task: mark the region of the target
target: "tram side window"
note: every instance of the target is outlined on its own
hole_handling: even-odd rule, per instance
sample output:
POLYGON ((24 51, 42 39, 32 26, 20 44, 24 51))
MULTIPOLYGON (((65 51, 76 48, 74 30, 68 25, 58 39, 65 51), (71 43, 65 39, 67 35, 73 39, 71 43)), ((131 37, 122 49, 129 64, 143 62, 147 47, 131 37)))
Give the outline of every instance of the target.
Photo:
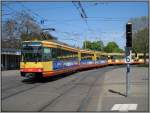
POLYGON ((74 52, 66 50, 59 48, 52 48, 52 59, 55 60, 68 60, 77 59, 77 54, 79 53, 75 52, 74 52))
POLYGON ((65 50, 62 49, 61 52, 62 50, 61 60, 67 60, 69 57, 69 52, 65 50))
POLYGON ((47 61, 51 60, 51 49, 49 48, 44 48, 43 57, 43 61, 47 61))
POLYGON ((63 51, 59 48, 57 48, 56 52, 57 50, 56 54, 56 58, 54 59, 58 60, 61 60, 62 52, 63 51))
POLYGON ((100 57, 96 57, 97 60, 100 60, 100 57))
POLYGON ((146 54, 146 58, 149 59, 149 56, 147 55, 146 54))
POLYGON ((52 60, 61 60, 62 54, 62 49, 58 48, 51 48, 52 50, 52 60))
POLYGON ((108 60, 107 56, 103 55, 101 55, 99 59, 100 60, 108 60))
POLYGON ((78 57, 78 53, 77 52, 73 52, 73 59, 76 59, 77 61, 78 57))
POLYGON ((52 60, 57 60, 57 55, 58 57, 57 52, 57 48, 51 48, 52 50, 52 60))
POLYGON ((62 49, 61 52, 61 54, 60 59, 63 60, 72 60, 76 59, 77 55, 77 52, 74 52, 62 49))
POLYGON ((135 59, 135 57, 136 56, 132 55, 132 59, 135 59))
POLYGON ((92 60, 92 58, 93 54, 81 53, 81 60, 92 60))
POLYGON ((71 52, 71 56, 70 59, 73 60, 77 60, 78 58, 78 53, 76 52, 71 52))
POLYGON ((145 56, 141 55, 140 54, 139 59, 143 59, 144 57, 145 56))

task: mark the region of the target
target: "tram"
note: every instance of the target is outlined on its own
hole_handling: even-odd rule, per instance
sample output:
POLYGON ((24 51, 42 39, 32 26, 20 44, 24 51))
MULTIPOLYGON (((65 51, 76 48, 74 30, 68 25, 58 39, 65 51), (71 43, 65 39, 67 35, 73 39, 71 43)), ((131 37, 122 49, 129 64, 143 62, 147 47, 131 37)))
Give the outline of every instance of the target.
POLYGON ((20 67, 21 76, 28 77, 36 76, 37 77, 47 77, 56 75, 69 72, 79 70, 77 69, 91 68, 97 66, 101 66, 97 64, 107 65, 106 64, 108 63, 106 61, 100 60, 96 61, 95 56, 95 52, 87 50, 80 50, 77 48, 72 47, 63 43, 51 41, 24 41, 22 44, 21 58, 20 67))
POLYGON ((78 57, 78 49, 72 47, 66 46, 68 45, 60 44, 55 42, 49 41, 26 41, 22 43, 22 52, 21 50, 22 56, 20 66, 21 76, 31 76, 46 77, 54 75, 63 73, 77 69, 79 64, 78 57))
MULTIPOLYGON (((109 59, 108 54, 105 54, 98 51, 85 50, 77 48, 72 47, 66 44, 56 41, 25 41, 23 42, 22 43, 21 55, 20 70, 21 76, 26 77, 35 77, 44 78, 70 72, 76 72, 74 71, 85 69, 98 67, 107 66, 111 64, 124 64, 122 56, 124 55, 117 54, 122 57, 117 57, 117 59, 115 59, 115 63, 112 59, 109 59)), ((115 53, 114 55, 111 55, 114 57, 115 53)))
POLYGON ((125 64, 125 54, 121 53, 112 53, 114 54, 109 53, 108 56, 108 63, 111 65, 118 65, 125 64))

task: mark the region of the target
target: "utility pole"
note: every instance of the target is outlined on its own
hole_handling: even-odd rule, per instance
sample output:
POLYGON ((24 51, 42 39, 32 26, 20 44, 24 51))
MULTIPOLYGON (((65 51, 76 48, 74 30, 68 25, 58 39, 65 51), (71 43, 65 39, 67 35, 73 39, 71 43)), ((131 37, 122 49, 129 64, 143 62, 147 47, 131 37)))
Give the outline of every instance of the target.
POLYGON ((86 48, 86 38, 85 40, 85 50, 86 48))

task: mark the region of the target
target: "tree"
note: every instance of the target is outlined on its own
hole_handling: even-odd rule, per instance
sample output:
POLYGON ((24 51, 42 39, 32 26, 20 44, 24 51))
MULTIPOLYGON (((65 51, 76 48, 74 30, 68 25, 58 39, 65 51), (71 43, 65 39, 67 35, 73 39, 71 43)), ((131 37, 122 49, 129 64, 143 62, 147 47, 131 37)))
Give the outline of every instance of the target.
POLYGON ((84 41, 83 44, 83 49, 88 49, 92 50, 101 51, 103 50, 104 46, 102 41, 92 41, 94 42, 88 41, 84 41))
POLYGON ((94 41, 93 40, 91 49, 93 50, 102 51, 104 47, 103 42, 101 41, 94 41))
POLYGON ((133 33, 134 32, 136 32, 142 29, 147 28, 148 28, 148 17, 146 16, 141 16, 143 17, 132 18, 127 22, 131 22, 132 24, 133 33))
POLYGON ((23 10, 24 11, 19 12, 14 16, 7 20, 3 23, 2 24, 2 48, 19 48, 21 43, 19 42, 26 40, 33 40, 31 39, 35 38, 39 40, 44 40, 55 39, 56 41, 56 38, 51 35, 47 32, 43 32, 39 24, 37 24, 36 20, 28 13, 27 12, 23 10))
POLYGON ((110 42, 104 47, 104 51, 109 53, 114 52, 123 52, 123 50, 119 48, 119 46, 114 42, 110 42))
POLYGON ((84 41, 83 44, 83 49, 91 49, 91 45, 92 45, 91 41, 84 41))
POLYGON ((146 53, 150 52, 149 51, 149 36, 148 38, 149 34, 148 36, 149 29, 147 28, 143 28, 145 29, 142 29, 136 32, 133 36, 133 49, 136 53, 140 52, 138 53, 144 53, 144 60, 146 63, 146 53))
POLYGON ((132 48, 134 52, 139 53, 137 52, 144 53, 144 60, 146 63, 146 53, 150 52, 149 51, 148 49, 149 45, 148 30, 149 32, 148 25, 148 17, 146 16, 142 16, 144 17, 133 18, 128 21, 131 22, 133 27, 133 40, 132 44, 133 42, 133 46, 132 48))
POLYGON ((17 28, 16 23, 17 25, 16 20, 12 19, 8 19, 10 20, 6 20, 3 24, 2 22, 2 48, 9 48, 7 47, 12 48, 18 48, 19 46, 19 41, 20 40, 16 39, 16 33, 15 32, 17 28))

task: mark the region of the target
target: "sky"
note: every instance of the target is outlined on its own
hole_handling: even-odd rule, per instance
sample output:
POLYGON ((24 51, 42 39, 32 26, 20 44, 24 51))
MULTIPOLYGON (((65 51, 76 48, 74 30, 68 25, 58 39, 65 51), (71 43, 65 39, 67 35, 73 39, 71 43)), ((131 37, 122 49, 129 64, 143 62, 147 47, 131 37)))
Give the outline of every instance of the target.
POLYGON ((148 16, 148 2, 81 2, 81 4, 87 16, 87 24, 86 22, 83 18, 82 19, 78 10, 72 2, 3 2, 2 7, 2 13, 5 14, 2 18, 3 19, 13 18, 14 14, 22 10, 25 10, 32 15, 42 28, 55 28, 55 31, 50 31, 51 34, 58 38, 58 40, 67 43, 67 44, 82 47, 83 41, 88 40, 93 41, 95 41, 102 40, 105 46, 108 42, 114 41, 118 44, 120 48, 124 49, 126 40, 125 37, 125 26, 129 19, 144 16, 148 16), (41 20, 44 20, 44 24, 40 24, 41 20))

